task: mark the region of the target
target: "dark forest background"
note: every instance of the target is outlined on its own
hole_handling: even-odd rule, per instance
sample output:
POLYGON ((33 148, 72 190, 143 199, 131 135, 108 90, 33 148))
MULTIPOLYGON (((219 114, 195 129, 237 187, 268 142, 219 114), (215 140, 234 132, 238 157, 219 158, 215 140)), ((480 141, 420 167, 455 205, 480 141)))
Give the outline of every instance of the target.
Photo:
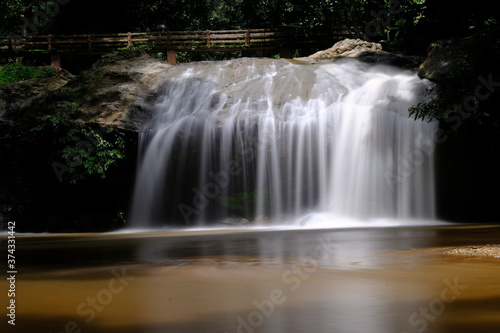
POLYGON ((360 27, 366 39, 386 39, 387 28, 392 27, 400 28, 397 36, 393 36, 394 43, 408 50, 423 53, 430 42, 439 39, 466 35, 496 25, 498 20, 499 12, 494 1, 479 0, 219 0, 25 0, 3 0, 0 4, 0 38, 13 34, 64 34, 194 30, 246 29, 261 28, 279 28, 286 27, 299 29, 303 32, 331 32, 341 28, 360 27), (378 27, 373 24, 367 28, 369 22, 378 23, 378 27), (372 28, 367 35, 366 30, 372 28))

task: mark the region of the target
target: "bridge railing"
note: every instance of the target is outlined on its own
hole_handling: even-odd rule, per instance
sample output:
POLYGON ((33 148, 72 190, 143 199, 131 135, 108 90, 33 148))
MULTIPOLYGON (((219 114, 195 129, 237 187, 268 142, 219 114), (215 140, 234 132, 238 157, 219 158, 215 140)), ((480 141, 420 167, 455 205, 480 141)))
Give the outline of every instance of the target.
MULTIPOLYGON (((179 31, 97 34, 55 35, 36 35, 32 36, 0 39, 0 52, 8 52, 18 54, 30 54, 45 53, 51 54, 57 65, 57 59, 60 54, 101 54, 116 50, 135 47, 143 49, 148 52, 166 52, 170 57, 169 62, 175 62, 175 51, 182 51, 199 52, 268 49, 281 49, 282 55, 286 55, 286 49, 300 44, 315 43, 325 39, 326 35, 322 33, 305 34, 293 29, 248 29, 243 30, 193 31, 179 31)), ((350 33, 346 31, 340 31, 335 34, 341 37, 349 37, 350 33)))
POLYGON ((99 34, 57 35, 36 35, 27 37, 9 38, 0 39, 0 50, 37 51, 48 51, 57 49, 59 51, 97 51, 130 47, 135 46, 149 46, 154 48, 191 49, 198 47, 208 48, 223 47, 230 45, 237 45, 250 47, 254 45, 283 43, 287 42, 292 34, 287 30, 253 29, 247 30, 194 31, 178 31, 131 33, 99 34))

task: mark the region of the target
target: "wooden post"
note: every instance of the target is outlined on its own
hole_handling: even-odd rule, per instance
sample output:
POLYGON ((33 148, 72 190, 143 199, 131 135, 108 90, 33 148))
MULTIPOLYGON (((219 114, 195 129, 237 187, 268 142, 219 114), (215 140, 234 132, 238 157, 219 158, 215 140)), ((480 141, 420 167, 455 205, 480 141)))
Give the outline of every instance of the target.
POLYGON ((10 34, 9 37, 9 47, 13 52, 17 52, 18 51, 17 48, 18 45, 21 45, 21 37, 17 35, 13 34, 10 34))
POLYGON ((177 64, 176 63, 176 53, 175 49, 167 49, 167 63, 173 65, 177 64))
POLYGON ((131 47, 132 46, 131 33, 132 32, 128 32, 127 35, 127 47, 131 47))
POLYGON ((206 31, 206 44, 207 48, 210 48, 211 46, 211 40, 210 31, 206 31))
POLYGON ((56 51, 52 52, 51 51, 50 57, 51 55, 51 67, 56 68, 61 68, 61 59, 60 54, 56 51))
POLYGON ((91 34, 88 34, 87 37, 87 42, 89 51, 93 50, 92 49, 92 39, 91 34))
POLYGON ((283 45, 281 46, 280 47, 280 58, 290 58, 291 56, 291 50, 289 46, 283 45))

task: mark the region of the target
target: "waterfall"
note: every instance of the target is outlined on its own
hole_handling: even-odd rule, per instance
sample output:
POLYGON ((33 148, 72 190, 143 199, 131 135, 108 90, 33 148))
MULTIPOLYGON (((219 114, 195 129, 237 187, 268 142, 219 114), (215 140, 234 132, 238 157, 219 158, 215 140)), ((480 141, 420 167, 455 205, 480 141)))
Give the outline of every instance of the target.
POLYGON ((238 59, 230 61, 178 65, 169 69, 148 125, 140 135, 141 150, 132 210, 132 225, 138 227, 169 224, 198 225, 235 217, 258 221, 288 221, 312 213, 324 213, 331 217, 331 226, 335 227, 335 217, 362 220, 385 218, 393 219, 434 218, 434 181, 433 160, 435 124, 409 119, 408 109, 427 98, 423 92, 431 86, 428 81, 419 79, 415 73, 387 66, 368 64, 353 59, 313 65, 284 60, 262 59, 238 59))

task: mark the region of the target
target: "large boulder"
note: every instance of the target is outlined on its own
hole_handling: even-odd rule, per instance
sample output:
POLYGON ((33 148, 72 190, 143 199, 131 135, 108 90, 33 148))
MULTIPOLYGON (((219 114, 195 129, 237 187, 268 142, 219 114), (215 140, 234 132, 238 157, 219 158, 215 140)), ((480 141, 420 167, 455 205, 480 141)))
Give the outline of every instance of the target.
POLYGON ((45 108, 52 107, 61 104, 72 104, 82 115, 82 120, 97 123, 105 127, 111 126, 133 131, 140 131, 149 117, 149 111, 155 99, 159 86, 165 81, 161 78, 165 74, 170 65, 151 57, 142 51, 124 51, 105 55, 88 70, 68 81, 69 77, 32 80, 0 86, 0 117, 5 121, 13 122, 28 117, 37 117, 45 113, 45 108))
POLYGON ((58 96, 78 104, 78 109, 86 114, 89 120, 97 122, 104 126, 113 126, 134 131, 140 131, 149 117, 149 111, 155 99, 159 86, 165 81, 161 78, 171 65, 151 57, 142 51, 124 51, 103 56, 91 69, 83 73, 76 80, 71 81, 58 96))
POLYGON ((301 58, 299 59, 311 63, 331 62, 338 59, 347 58, 357 58, 365 62, 379 64, 391 65, 411 69, 416 69, 423 60, 422 57, 410 56, 394 53, 383 50, 383 45, 379 43, 370 42, 359 39, 345 39, 334 44, 331 48, 317 52, 305 58, 301 58))
POLYGON ((59 89, 68 83, 69 80, 75 76, 63 71, 58 71, 54 77, 39 79, 34 79, 0 85, 0 120, 7 120, 7 117, 1 117, 8 111, 11 113, 36 105, 40 105, 45 99, 47 95, 59 89))
POLYGON ((318 60, 324 60, 337 58, 342 57, 359 57, 368 54, 386 54, 387 52, 382 51, 382 45, 379 43, 368 42, 360 39, 345 39, 336 43, 330 48, 325 50, 319 51, 307 57, 318 60))
POLYGON ((458 74, 456 73, 472 66, 471 62, 475 60, 471 56, 475 42, 471 36, 466 38, 456 38, 445 40, 439 40, 430 44, 428 50, 428 55, 424 62, 420 65, 418 73, 419 77, 426 78, 435 82, 443 82, 450 79, 452 75, 458 74))

